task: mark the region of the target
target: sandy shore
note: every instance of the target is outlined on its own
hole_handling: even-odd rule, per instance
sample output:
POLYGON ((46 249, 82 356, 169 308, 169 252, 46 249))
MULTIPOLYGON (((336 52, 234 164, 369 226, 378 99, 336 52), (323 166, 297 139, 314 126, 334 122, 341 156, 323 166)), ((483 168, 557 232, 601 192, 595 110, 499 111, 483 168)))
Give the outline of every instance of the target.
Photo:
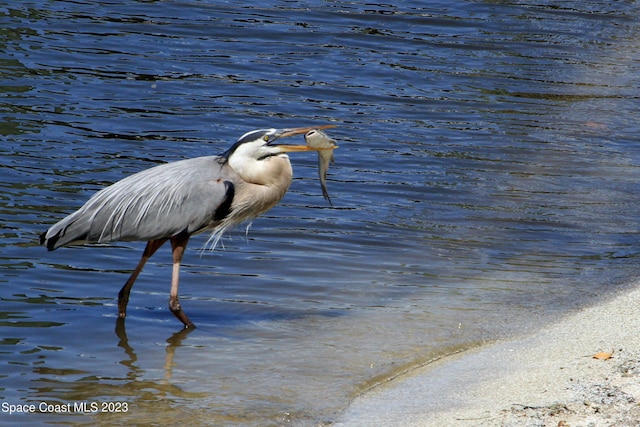
POLYGON ((633 290, 622 293, 599 305, 582 310, 529 336, 497 343, 442 359, 394 380, 356 399, 335 426, 345 427, 368 426, 640 426, 640 283, 633 290), (592 357, 599 352, 614 353, 610 359, 602 360, 592 357))

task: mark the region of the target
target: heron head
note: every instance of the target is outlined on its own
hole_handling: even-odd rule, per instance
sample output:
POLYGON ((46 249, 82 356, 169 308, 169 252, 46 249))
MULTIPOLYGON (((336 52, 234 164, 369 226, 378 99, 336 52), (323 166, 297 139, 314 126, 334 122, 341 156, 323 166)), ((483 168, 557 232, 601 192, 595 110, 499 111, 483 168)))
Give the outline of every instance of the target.
POLYGON ((286 190, 291 180, 292 172, 290 163, 286 153, 296 151, 318 151, 318 149, 307 145, 288 145, 276 143, 282 138, 303 134, 312 129, 326 128, 331 126, 294 128, 286 129, 264 129, 251 131, 241 136, 238 140, 222 157, 223 161, 235 171, 245 181, 257 184, 268 185, 279 185, 286 190))
POLYGON ((304 145, 275 144, 278 139, 304 134, 313 129, 323 129, 335 127, 334 125, 318 126, 281 129, 261 129, 250 131, 241 136, 232 147, 222 155, 228 161, 232 156, 247 157, 257 160, 262 160, 272 156, 283 154, 289 152, 312 151, 317 151, 320 149, 304 145))

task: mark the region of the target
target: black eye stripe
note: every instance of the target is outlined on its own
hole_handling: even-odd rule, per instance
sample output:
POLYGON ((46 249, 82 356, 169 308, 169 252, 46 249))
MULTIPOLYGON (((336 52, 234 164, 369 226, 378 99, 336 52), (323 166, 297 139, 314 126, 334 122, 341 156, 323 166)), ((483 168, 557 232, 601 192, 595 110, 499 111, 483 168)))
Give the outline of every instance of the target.
POLYGON ((257 130, 251 131, 247 133, 238 139, 228 150, 224 152, 221 156, 225 161, 235 152, 238 147, 245 143, 255 141, 260 138, 267 143, 272 142, 277 138, 273 139, 268 133, 272 130, 266 129, 268 130, 263 129, 261 130, 257 130))

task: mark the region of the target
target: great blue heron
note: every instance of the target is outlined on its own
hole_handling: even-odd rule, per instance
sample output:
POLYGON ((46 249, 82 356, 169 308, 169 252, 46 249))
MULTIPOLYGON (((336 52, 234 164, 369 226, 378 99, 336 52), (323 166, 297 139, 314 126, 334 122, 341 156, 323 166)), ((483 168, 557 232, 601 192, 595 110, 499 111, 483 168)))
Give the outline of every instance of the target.
POLYGON ((212 239, 218 239, 225 231, 242 222, 255 218, 277 204, 285 194, 292 180, 292 168, 286 152, 320 150, 306 145, 290 145, 274 144, 278 139, 305 133, 310 130, 334 127, 329 125, 303 128, 254 130, 242 135, 233 146, 220 156, 206 156, 163 164, 129 176, 94 194, 80 209, 58 222, 40 236, 40 242, 50 250, 69 245, 87 243, 103 243, 115 241, 147 241, 140 261, 118 294, 119 318, 124 318, 132 286, 146 262, 167 240, 172 244, 173 267, 169 304, 170 311, 188 328, 195 327, 183 311, 179 302, 178 292, 180 263, 191 235, 212 230, 212 239))

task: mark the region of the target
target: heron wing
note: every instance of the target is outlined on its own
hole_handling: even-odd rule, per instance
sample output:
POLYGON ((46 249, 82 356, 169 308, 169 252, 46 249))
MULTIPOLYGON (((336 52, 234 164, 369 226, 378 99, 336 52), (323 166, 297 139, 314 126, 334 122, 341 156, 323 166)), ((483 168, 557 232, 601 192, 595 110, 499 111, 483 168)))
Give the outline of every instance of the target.
POLYGON ((130 176, 96 193, 85 205, 50 228, 42 239, 50 250, 73 243, 102 243, 119 240, 126 241, 141 240, 146 241, 170 237, 182 232, 193 234, 216 226, 228 213, 234 193, 234 180, 238 179, 232 169, 227 167, 215 156, 207 156, 169 163, 154 167, 130 176))

